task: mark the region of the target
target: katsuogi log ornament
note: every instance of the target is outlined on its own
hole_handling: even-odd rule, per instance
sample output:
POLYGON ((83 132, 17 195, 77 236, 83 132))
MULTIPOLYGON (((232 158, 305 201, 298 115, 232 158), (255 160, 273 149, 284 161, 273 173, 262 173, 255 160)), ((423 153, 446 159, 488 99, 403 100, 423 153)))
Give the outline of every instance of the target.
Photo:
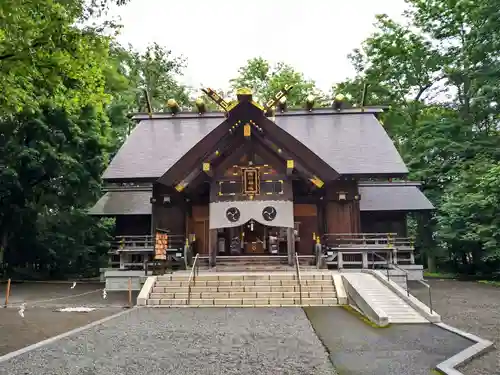
POLYGON ((177 114, 180 110, 180 108, 176 100, 174 99, 169 99, 167 102, 167 107, 172 114, 173 115, 177 114))

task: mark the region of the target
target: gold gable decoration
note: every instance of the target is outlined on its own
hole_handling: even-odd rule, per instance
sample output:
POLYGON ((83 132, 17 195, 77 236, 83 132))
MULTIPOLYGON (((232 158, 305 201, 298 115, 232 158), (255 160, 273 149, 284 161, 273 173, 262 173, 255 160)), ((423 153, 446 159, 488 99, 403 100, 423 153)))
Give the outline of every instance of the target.
POLYGON ((165 260, 166 258, 166 250, 168 247, 168 234, 166 233, 157 231, 155 237, 155 260, 165 260))

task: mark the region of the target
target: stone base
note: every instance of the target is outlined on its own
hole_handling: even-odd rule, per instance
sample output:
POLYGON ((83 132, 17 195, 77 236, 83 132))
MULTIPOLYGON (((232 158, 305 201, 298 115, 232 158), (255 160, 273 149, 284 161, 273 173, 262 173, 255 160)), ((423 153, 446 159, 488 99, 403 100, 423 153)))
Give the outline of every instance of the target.
POLYGON ((408 280, 412 281, 417 280, 423 280, 423 265, 400 265, 398 266, 408 272, 408 280))
POLYGON ((125 270, 109 269, 104 271, 104 277, 107 291, 128 291, 129 277, 131 280, 131 289, 136 291, 141 289, 144 275, 144 271, 138 270, 125 270))

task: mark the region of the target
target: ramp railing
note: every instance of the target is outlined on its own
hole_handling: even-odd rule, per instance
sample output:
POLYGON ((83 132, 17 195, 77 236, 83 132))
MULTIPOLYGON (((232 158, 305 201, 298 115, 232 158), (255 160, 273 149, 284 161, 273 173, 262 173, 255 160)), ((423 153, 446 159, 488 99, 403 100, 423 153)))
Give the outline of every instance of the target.
POLYGON ((187 298, 186 303, 188 306, 190 304, 191 294, 192 283, 196 281, 196 277, 199 273, 199 261, 198 263, 199 258, 199 254, 198 253, 195 257, 193 264, 188 281, 188 294, 187 298))
MULTIPOLYGON (((410 294, 408 283, 408 271, 402 268, 395 264, 391 263, 390 262, 388 258, 387 261, 387 276, 388 282, 390 279, 390 269, 396 269, 403 272, 405 276, 405 280, 407 296, 411 295, 410 294)), ((431 287, 429 284, 421 280, 415 280, 427 288, 428 292, 428 299, 429 305, 428 305, 431 314, 433 313, 432 294, 431 287)), ((385 260, 384 258, 377 254, 373 252, 372 253, 373 255, 385 260)))
POLYGON ((295 264, 296 272, 297 284, 299 288, 299 299, 301 306, 302 304, 302 282, 301 277, 299 263, 299 259, 297 251, 295 254, 295 264))

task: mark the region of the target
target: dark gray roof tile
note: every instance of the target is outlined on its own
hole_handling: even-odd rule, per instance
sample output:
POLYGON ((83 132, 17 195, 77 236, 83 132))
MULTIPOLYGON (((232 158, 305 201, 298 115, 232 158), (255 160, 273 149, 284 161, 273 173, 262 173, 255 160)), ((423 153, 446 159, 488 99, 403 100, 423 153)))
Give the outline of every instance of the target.
POLYGON ((323 115, 307 114, 300 116, 276 116, 276 122, 279 126, 297 139, 314 152, 340 174, 407 174, 408 170, 390 138, 383 127, 372 113, 362 113, 340 114, 334 115, 323 115))
POLYGON ((103 179, 159 178, 183 156, 209 133, 224 121, 224 117, 197 117, 195 118, 178 118, 143 120, 139 122, 113 159, 103 175, 103 179))
POLYGON ((365 184, 359 183, 359 191, 361 196, 360 207, 360 211, 410 211, 431 210, 435 207, 420 190, 418 184, 392 183, 379 184, 375 183, 369 183, 365 184))
POLYGON ((151 191, 115 191, 111 192, 108 192, 103 196, 99 200, 88 212, 91 215, 105 216, 124 215, 151 215, 152 211, 152 207, 150 200, 152 193, 151 191))

